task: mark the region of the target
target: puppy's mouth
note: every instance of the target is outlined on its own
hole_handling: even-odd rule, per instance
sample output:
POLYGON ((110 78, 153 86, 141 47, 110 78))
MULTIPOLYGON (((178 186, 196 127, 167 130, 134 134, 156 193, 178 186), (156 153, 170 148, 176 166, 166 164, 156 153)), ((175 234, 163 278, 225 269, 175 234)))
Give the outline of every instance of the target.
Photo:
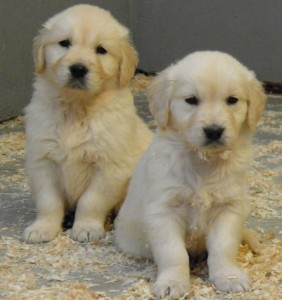
POLYGON ((76 90, 80 90, 84 91, 88 90, 88 88, 87 83, 85 79, 75 79, 71 77, 68 82, 66 86, 68 88, 76 90))
POLYGON ((204 147, 207 148, 212 148, 210 149, 216 148, 216 149, 220 148, 224 148, 226 146, 224 142, 225 141, 220 140, 218 141, 206 140, 204 144, 204 147))

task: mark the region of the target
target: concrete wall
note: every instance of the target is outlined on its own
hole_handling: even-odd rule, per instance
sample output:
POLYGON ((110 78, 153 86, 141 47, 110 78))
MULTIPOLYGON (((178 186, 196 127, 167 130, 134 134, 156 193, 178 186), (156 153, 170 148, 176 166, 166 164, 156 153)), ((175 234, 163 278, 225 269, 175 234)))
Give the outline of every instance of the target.
POLYGON ((33 64, 31 54, 32 40, 40 27, 49 17, 65 8, 78 3, 87 3, 99 5, 111 11, 120 22, 130 28, 140 57, 140 68, 147 71, 158 71, 192 51, 199 50, 213 49, 225 51, 235 56, 250 68, 255 70, 261 80, 277 82, 282 82, 282 31, 282 0, 276 0, 118 0, 94 0, 90 1, 68 0, 2 0, 0 4, 0 58, 0 120, 7 119, 21 113, 23 108, 29 101, 32 90, 33 64))
POLYGON ((148 71, 159 71, 172 62, 195 50, 220 50, 230 53, 256 72, 261 80, 277 82, 282 82, 282 0, 276 0, 162 0, 156 1, 148 0, 134 1, 133 22, 134 42, 139 52, 141 60, 141 68, 148 71))

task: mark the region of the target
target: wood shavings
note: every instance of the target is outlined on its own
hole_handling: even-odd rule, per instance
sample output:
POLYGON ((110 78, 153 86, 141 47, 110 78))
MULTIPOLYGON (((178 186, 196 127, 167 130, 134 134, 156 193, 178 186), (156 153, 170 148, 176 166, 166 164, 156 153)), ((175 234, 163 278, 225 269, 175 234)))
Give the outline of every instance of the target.
POLYGON ((22 128, 24 125, 24 117, 22 116, 18 116, 20 117, 15 118, 5 121, 1 122, 0 125, 0 130, 3 131, 7 130, 10 131, 18 128, 22 128))
POLYGON ((25 134, 21 132, 17 132, 15 133, 11 133, 0 135, 0 157, 1 163, 6 163, 14 161, 17 157, 24 157, 25 134), (16 153, 16 156, 12 155, 16 153))
POLYGON ((199 159, 207 161, 210 159, 208 158, 206 153, 201 151, 198 151, 198 155, 199 159))
POLYGON ((138 92, 143 91, 147 92, 146 91, 151 82, 153 77, 142 75, 144 74, 136 74, 132 81, 131 89, 133 93, 134 93, 138 92))
POLYGON ((229 150, 225 150, 221 152, 209 152, 201 151, 197 149, 193 150, 198 152, 198 156, 201 160, 208 161, 215 158, 219 158, 223 160, 227 160, 230 156, 232 153, 233 152, 229 150))
POLYGON ((229 150, 225 150, 221 155, 220 153, 220 158, 224 160, 227 160, 230 156, 232 153, 233 152, 229 150))

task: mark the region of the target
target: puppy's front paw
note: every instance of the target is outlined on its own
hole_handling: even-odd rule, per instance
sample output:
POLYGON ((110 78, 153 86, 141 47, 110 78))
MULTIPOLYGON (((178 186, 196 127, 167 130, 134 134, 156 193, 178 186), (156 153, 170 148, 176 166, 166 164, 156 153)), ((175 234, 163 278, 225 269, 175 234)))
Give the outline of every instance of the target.
POLYGON ((188 270, 183 270, 183 268, 171 268, 159 274, 158 277, 151 290, 152 294, 157 297, 155 298, 161 299, 166 297, 169 299, 178 299, 186 293, 188 292, 190 283, 189 272, 188 270))
POLYGON ((251 285, 249 277, 242 271, 238 268, 239 269, 235 268, 230 270, 222 272, 218 272, 212 276, 210 276, 210 278, 213 282, 217 289, 224 292, 237 293, 243 292, 249 290, 251 285))
POLYGON ((73 227, 71 231, 71 238, 77 241, 82 242, 86 242, 98 240, 105 236, 104 226, 95 222, 75 222, 73 227))
POLYGON ((45 220, 37 220, 32 224, 25 229, 23 235, 24 240, 29 243, 35 243, 46 242, 50 241, 56 237, 59 233, 61 229, 60 225, 55 225, 45 220))

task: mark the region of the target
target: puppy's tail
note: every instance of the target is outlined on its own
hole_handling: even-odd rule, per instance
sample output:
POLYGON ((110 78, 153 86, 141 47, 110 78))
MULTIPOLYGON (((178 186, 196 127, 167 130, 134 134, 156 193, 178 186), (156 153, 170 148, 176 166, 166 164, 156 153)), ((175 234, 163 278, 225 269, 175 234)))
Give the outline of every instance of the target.
POLYGON ((262 253, 261 252, 261 245, 254 231, 246 228, 243 230, 242 237, 242 241, 243 243, 248 245, 253 253, 258 254, 262 253))

